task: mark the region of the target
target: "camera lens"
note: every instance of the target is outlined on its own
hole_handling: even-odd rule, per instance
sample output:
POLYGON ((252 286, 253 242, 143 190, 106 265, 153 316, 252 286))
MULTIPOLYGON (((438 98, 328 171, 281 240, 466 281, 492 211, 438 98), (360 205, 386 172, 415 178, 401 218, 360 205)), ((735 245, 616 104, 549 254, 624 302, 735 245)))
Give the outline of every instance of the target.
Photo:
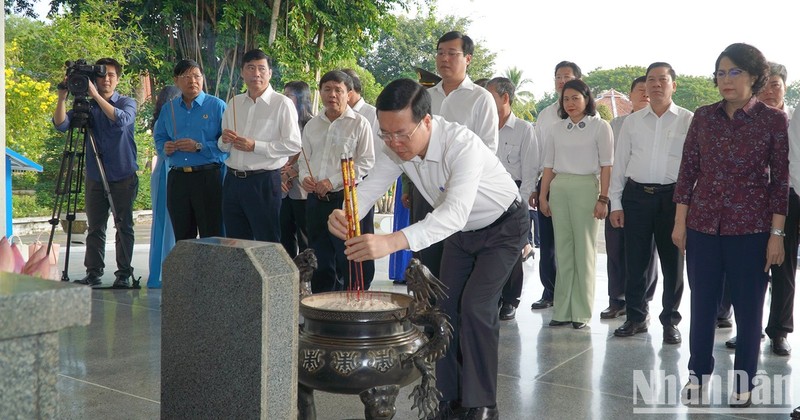
POLYGON ((79 74, 72 74, 68 79, 68 88, 71 93, 76 96, 86 94, 88 91, 88 85, 90 82, 89 78, 85 75, 79 74))

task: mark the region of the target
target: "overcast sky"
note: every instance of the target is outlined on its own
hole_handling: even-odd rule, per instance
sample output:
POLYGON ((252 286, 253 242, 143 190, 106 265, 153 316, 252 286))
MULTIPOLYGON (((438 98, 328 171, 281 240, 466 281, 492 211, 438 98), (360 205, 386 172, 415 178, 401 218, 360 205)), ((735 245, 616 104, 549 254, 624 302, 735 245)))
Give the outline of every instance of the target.
POLYGON ((563 60, 575 61, 585 73, 598 68, 609 69, 626 65, 646 66, 655 61, 668 61, 679 74, 711 75, 716 58, 725 47, 734 42, 745 42, 759 48, 769 60, 780 62, 788 68, 788 83, 800 79, 800 32, 791 18, 796 17, 797 3, 786 0, 762 1, 722 0, 675 0, 656 2, 641 0, 574 0, 570 2, 558 0, 438 0, 437 16, 451 14, 470 18, 472 23, 467 34, 497 54, 494 69, 497 77, 513 65, 524 71, 523 75, 535 83, 529 88, 539 98, 546 92, 553 91, 553 72, 555 64, 563 60))

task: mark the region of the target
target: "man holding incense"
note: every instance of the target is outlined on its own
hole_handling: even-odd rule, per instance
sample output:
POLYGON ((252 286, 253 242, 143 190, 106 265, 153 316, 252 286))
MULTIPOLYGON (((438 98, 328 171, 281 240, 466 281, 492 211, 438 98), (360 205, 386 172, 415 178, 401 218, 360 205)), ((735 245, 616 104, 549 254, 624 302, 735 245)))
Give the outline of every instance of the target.
POLYGON ((344 241, 327 231, 327 220, 332 211, 343 207, 345 196, 341 158, 352 158, 354 162, 354 178, 356 184, 370 171, 375 160, 372 129, 367 119, 353 111, 347 104, 348 93, 353 87, 351 77, 337 69, 323 75, 319 84, 320 97, 325 109, 307 123, 302 133, 303 159, 299 166, 301 186, 309 194, 306 203, 306 223, 309 247, 315 251, 318 267, 311 279, 313 293, 357 288, 356 284, 362 277, 365 264, 354 265, 352 271, 344 254, 344 241))
POLYGON ((275 91, 270 84, 271 72, 271 58, 259 49, 254 49, 244 54, 242 61, 242 75, 248 91, 235 96, 229 101, 222 120, 222 135, 218 142, 219 149, 230 153, 226 161, 227 171, 223 187, 222 210, 227 237, 280 243, 280 211, 282 202, 281 169, 291 156, 297 155, 301 148, 301 139, 296 108, 291 99, 275 91))
MULTIPOLYGON (((422 220, 396 232, 386 235, 365 234, 347 240, 345 254, 350 261, 363 261, 377 259, 399 250, 417 251, 444 240, 440 279, 447 287, 448 297, 437 302, 449 318, 454 330, 453 339, 444 357, 436 363, 437 387, 442 393, 439 418, 452 418, 459 414, 466 414, 468 418, 499 419, 496 403, 499 330, 497 306, 504 284, 526 241, 530 223, 526 206, 522 204, 516 184, 490 148, 475 134, 463 126, 431 115, 431 96, 421 85, 409 79, 400 79, 389 84, 379 96, 376 103, 381 138, 386 146, 369 175, 357 188, 359 214, 372 206, 401 173, 405 173, 434 210, 422 220)), ((347 236, 347 216, 343 210, 335 210, 328 219, 329 230, 342 240, 347 236)))

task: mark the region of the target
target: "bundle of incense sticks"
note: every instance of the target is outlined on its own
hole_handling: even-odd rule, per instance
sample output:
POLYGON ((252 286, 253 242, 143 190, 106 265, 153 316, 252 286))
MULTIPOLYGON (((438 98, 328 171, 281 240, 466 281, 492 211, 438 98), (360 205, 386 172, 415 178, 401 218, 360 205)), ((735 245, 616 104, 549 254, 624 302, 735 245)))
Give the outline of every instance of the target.
MULTIPOLYGON (((359 221, 355 171, 353 158, 343 155, 341 159, 341 166, 344 189, 344 198, 345 214, 347 219, 348 229, 347 239, 361 235, 359 221)), ((356 299, 360 299, 364 286, 363 270, 361 262, 349 261, 349 283, 347 288, 348 292, 355 292, 356 299)))

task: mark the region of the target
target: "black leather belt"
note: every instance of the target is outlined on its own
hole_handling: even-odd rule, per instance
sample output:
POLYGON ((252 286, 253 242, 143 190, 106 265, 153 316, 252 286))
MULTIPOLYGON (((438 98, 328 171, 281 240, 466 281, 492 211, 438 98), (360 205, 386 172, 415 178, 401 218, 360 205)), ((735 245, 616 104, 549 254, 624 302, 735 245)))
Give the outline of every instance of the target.
POLYGON ((631 179, 628 179, 628 184, 635 188, 648 194, 655 194, 674 191, 675 183, 669 184, 651 184, 639 183, 631 179))
POLYGON ((344 196, 344 190, 339 190, 341 191, 332 192, 328 192, 326 195, 322 196, 317 196, 317 198, 321 201, 329 202, 336 199, 342 199, 344 196))
POLYGON ((195 166, 177 167, 171 167, 170 169, 180 172, 189 173, 196 172, 200 172, 213 169, 216 169, 220 167, 220 163, 216 163, 210 164, 195 166))
POLYGON ((260 169, 256 170, 238 170, 228 167, 227 172, 237 178, 246 178, 252 176, 269 172, 273 170, 260 169))
POLYGON ((483 228, 475 230, 476 232, 492 228, 502 223, 512 214, 520 208, 521 203, 519 200, 515 199, 513 203, 509 206, 505 212, 498 217, 495 221, 483 228))

